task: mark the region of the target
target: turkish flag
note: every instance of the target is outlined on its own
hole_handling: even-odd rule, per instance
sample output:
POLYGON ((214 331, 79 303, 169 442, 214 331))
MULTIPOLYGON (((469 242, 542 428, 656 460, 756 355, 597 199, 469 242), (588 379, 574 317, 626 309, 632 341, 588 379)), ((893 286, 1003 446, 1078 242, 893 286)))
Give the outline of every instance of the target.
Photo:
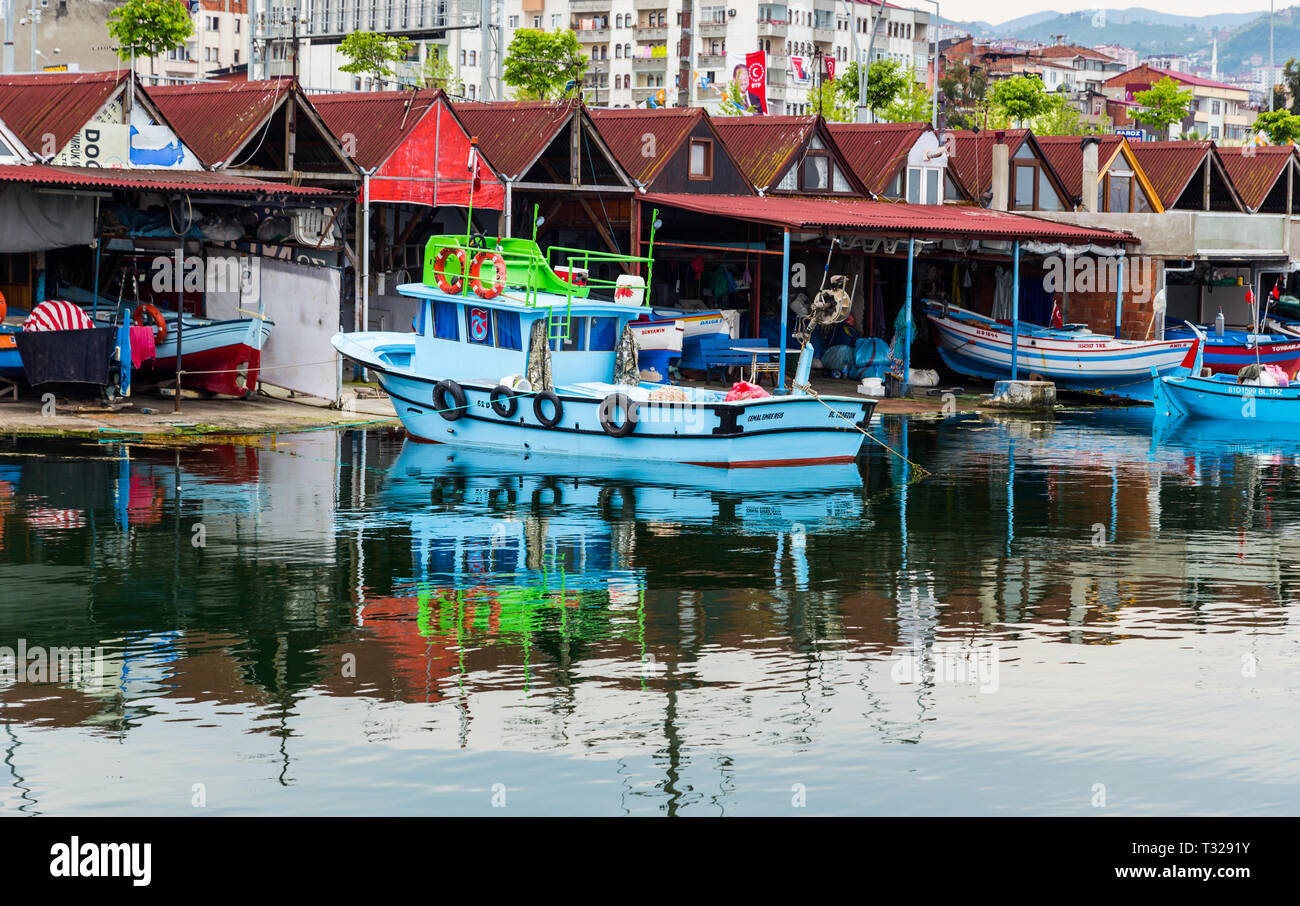
POLYGON ((766 56, 764 51, 756 51, 746 54, 746 69, 748 78, 747 97, 748 102, 764 115, 768 114, 768 107, 766 95, 766 56))
POLYGON ((824 57, 827 81, 835 81, 836 61, 834 57, 824 57))
POLYGON ((1050 322, 1050 326, 1054 328, 1063 328, 1063 315, 1056 301, 1054 299, 1050 322))

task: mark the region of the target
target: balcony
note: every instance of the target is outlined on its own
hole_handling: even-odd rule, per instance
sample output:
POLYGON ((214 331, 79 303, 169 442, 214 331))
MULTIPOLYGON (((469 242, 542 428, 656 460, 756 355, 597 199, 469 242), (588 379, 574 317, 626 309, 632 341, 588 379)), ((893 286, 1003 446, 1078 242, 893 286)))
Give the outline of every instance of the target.
POLYGON ((726 37, 728 27, 726 22, 712 21, 698 23, 696 29, 698 35, 705 38, 726 37))
POLYGON ((580 29, 576 28, 572 30, 580 44, 605 43, 609 41, 610 31, 608 28, 594 28, 580 29))
POLYGON ((649 87, 641 87, 639 86, 632 89, 632 97, 634 104, 640 105, 650 98, 654 97, 657 99, 658 92, 665 92, 664 97, 667 101, 667 89, 661 86, 649 87))
POLYGON ((609 11, 611 7, 611 0, 572 0, 569 4, 569 11, 574 14, 589 13, 604 13, 609 11))
POLYGON ((634 33, 637 40, 642 42, 655 41, 662 41, 667 39, 667 26, 652 26, 639 24, 635 26, 634 33))
POLYGON ((768 20, 757 22, 757 34, 761 37, 778 37, 782 38, 786 37, 788 24, 784 21, 768 20))
POLYGON ((588 60, 588 74, 603 74, 608 73, 610 68, 608 59, 602 59, 598 60, 588 60))
POLYGON ((697 58, 697 67, 703 70, 716 70, 725 68, 726 64, 726 54, 700 54, 697 58))
POLYGON ((834 28, 814 28, 813 33, 813 39, 814 43, 833 43, 835 35, 834 28))
POLYGON ((656 56, 652 57, 634 57, 632 60, 632 68, 633 72, 645 72, 660 73, 665 71, 668 57, 664 56, 656 56))
POLYGON ((663 10, 667 10, 669 6, 668 0, 635 0, 634 7, 635 11, 663 10))

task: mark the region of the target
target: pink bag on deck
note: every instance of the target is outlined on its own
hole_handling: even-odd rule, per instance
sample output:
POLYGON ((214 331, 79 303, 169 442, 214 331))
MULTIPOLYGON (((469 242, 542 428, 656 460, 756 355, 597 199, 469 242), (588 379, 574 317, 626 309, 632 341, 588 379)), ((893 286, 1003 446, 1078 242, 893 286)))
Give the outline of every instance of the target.
POLYGON ((727 402, 765 398, 771 395, 768 391, 757 385, 742 380, 733 384, 731 389, 723 399, 727 402))

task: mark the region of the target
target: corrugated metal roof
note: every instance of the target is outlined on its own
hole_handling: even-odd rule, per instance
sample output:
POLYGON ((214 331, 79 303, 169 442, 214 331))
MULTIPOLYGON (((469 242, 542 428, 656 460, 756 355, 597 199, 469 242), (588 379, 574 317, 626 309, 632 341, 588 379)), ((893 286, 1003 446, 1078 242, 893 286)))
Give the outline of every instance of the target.
POLYGON ((128 76, 129 70, 122 71, 16 74, 0 74, 0 117, 30 150, 43 156, 48 155, 51 146, 58 152, 98 112, 128 76))
MULTIPOLYGON (((1049 163, 1061 179, 1066 189, 1074 196, 1082 197, 1082 177, 1083 155, 1081 141, 1084 136, 1036 136, 1037 141, 1049 163)), ((1088 136, 1099 139, 1098 159, 1099 173, 1104 173, 1118 151, 1124 137, 1115 135, 1088 136)))
POLYGON ((655 193, 646 193, 641 201, 692 211, 701 214, 765 223, 802 232, 838 231, 899 236, 984 238, 998 240, 1018 239, 1067 242, 1136 243, 1138 238, 1121 233, 1082 227, 1016 214, 962 205, 911 205, 855 199, 835 199, 780 196, 733 196, 655 193))
POLYGON ((128 189, 218 194, 325 196, 334 194, 325 189, 290 185, 254 179, 216 171, 165 169, 127 169, 64 167, 45 165, 0 165, 0 181, 52 186, 66 186, 83 188, 128 189))
POLYGON ((497 172, 509 179, 517 179, 543 153, 580 105, 575 99, 557 102, 533 101, 478 103, 454 103, 453 110, 471 136, 478 139, 478 147, 497 172))
POLYGON ((1193 86, 1215 88, 1236 91, 1247 92, 1247 89, 1182 72, 1160 69, 1143 64, 1107 79, 1103 84, 1107 86, 1126 86, 1132 84, 1151 84, 1165 77, 1169 77, 1180 83, 1193 86))
POLYGON ((816 116, 737 116, 717 118, 714 122, 715 128, 739 166, 754 185, 761 189, 767 189, 780 179, 789 167, 792 157, 805 143, 816 122, 816 116))
POLYGON ((353 159, 368 171, 386 160, 436 103, 442 92, 432 89, 419 91, 350 92, 312 95, 310 100, 330 130, 344 146, 354 145, 353 159), (352 144, 348 139, 349 135, 355 140, 352 144))
POLYGON ((1255 212, 1265 200, 1279 178, 1285 174, 1285 169, 1295 153, 1293 146, 1262 146, 1245 145, 1238 148, 1229 149, 1219 155, 1224 167, 1248 210, 1255 212))
POLYGON ((880 123, 870 124, 828 123, 828 127, 846 161, 868 190, 878 195, 883 193, 892 179, 906 163, 910 150, 924 133, 933 129, 928 123, 920 122, 903 123, 880 123))
MULTIPOLYGON (((990 129, 977 133, 966 130, 952 130, 944 134, 950 139, 952 149, 948 165, 956 171, 962 183, 977 201, 992 187, 992 152, 999 130, 990 129)), ((1027 129, 1009 129, 999 131, 1008 149, 1009 156, 1013 157, 1029 134, 1027 129)))
POLYGON ((702 108, 680 107, 676 108, 640 109, 592 108, 589 112, 601 136, 619 163, 631 177, 644 185, 648 185, 704 116, 702 108), (654 154, 646 153, 652 147, 654 154))
POLYGON ((1165 208, 1170 208, 1174 205, 1213 148, 1213 141, 1146 141, 1132 143, 1132 149, 1165 208))
POLYGON ((253 81, 237 81, 149 87, 147 93, 180 138, 207 167, 229 164, 235 153, 275 109, 281 99, 291 92, 293 83, 290 78, 253 81))

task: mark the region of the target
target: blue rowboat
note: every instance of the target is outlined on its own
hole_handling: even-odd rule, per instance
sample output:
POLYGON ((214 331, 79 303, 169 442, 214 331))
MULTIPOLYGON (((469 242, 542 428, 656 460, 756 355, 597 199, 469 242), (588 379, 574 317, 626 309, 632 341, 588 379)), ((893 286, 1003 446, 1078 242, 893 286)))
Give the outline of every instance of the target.
MULTIPOLYGON (((1198 344, 1194 337, 1152 342, 1119 339, 1089 331, 1083 325, 1049 328, 1022 322, 1018 324, 1015 361, 1017 376, 1025 380, 1032 374, 1054 382, 1062 389, 1097 392, 1148 402, 1152 399, 1152 375, 1189 374, 1198 344)), ((1012 348, 1012 326, 946 303, 926 301, 925 314, 934 329, 941 357, 950 369, 964 375, 991 380, 1005 380, 1011 378, 1012 348)))
MULTIPOLYGON (((798 466, 853 461, 876 404, 870 397, 814 396, 806 391, 731 402, 719 390, 667 387, 640 381, 635 371, 636 349, 629 322, 651 310, 612 291, 606 300, 591 293, 603 287, 597 279, 578 286, 561 278, 549 262, 558 255, 569 272, 636 265, 649 269, 652 260, 573 249, 551 249, 546 256, 528 239, 434 236, 426 245, 424 282, 399 286, 398 292, 421 301, 413 333, 373 332, 334 335, 335 349, 374 372, 412 438, 423 441, 524 452, 730 467, 798 466)), ((806 350, 795 386, 806 385, 812 350, 806 350)))
POLYGON ((1251 425, 1263 423, 1295 423, 1300 420, 1300 386, 1272 387, 1239 384, 1234 376, 1213 375, 1209 377, 1181 376, 1161 378, 1156 384, 1156 406, 1158 415, 1238 422, 1251 425))

